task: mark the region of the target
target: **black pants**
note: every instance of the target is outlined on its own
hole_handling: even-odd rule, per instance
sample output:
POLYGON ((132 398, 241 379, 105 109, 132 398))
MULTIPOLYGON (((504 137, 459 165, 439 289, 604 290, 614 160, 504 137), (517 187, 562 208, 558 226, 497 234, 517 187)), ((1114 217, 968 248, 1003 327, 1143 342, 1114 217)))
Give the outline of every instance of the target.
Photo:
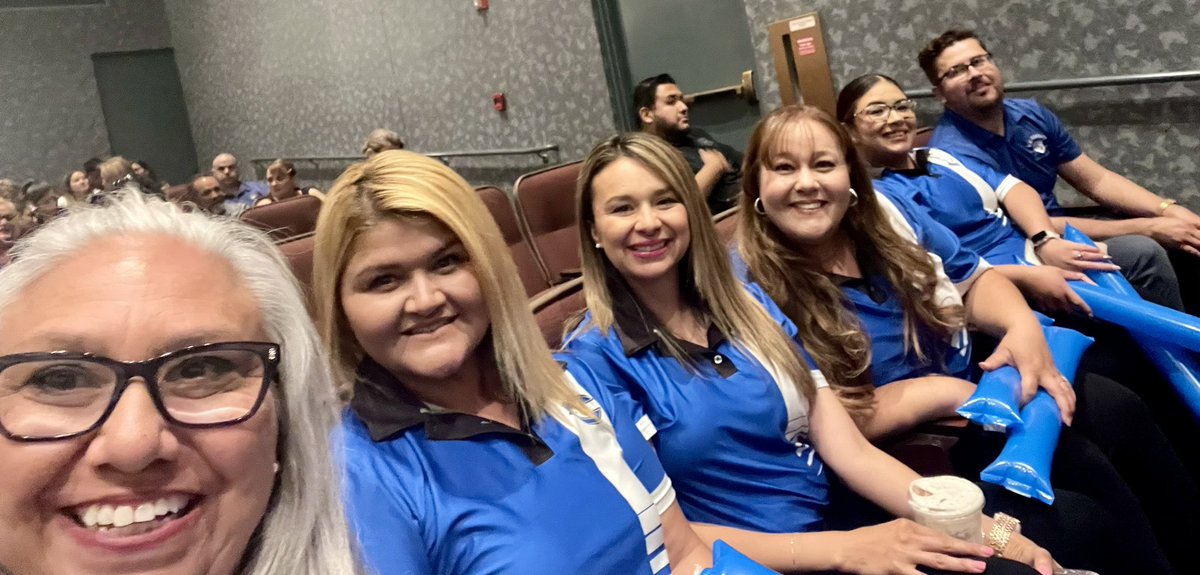
POLYGON ((1167 250, 1170 261, 1176 273, 1181 293, 1184 309, 1188 314, 1200 317, 1200 258, 1179 250, 1167 250))

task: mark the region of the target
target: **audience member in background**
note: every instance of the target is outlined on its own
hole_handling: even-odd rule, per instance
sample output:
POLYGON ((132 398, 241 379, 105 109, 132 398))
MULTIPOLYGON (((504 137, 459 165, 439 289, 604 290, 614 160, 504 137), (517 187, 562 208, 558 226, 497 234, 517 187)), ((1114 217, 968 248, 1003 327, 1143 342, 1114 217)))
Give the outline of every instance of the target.
POLYGON ((296 170, 292 163, 278 158, 268 166, 266 170, 269 194, 256 202, 255 206, 261 206, 303 195, 312 195, 323 200, 324 196, 316 187, 301 188, 295 182, 296 170))
POLYGON ((23 192, 27 211, 29 210, 35 226, 44 224, 58 214, 60 208, 58 204, 59 192, 55 187, 45 182, 36 182, 28 185, 23 192))
POLYGON ((673 78, 666 73, 643 79, 634 89, 633 102, 635 120, 644 132, 656 135, 666 140, 679 150, 689 165, 711 212, 716 214, 735 206, 740 193, 742 154, 731 146, 715 141, 712 136, 700 129, 691 126, 687 106, 683 98, 683 94, 673 78))
POLYGON ((99 169, 103 191, 112 191, 123 186, 130 178, 132 171, 132 163, 127 159, 121 156, 114 156, 105 160, 99 165, 99 169))
MULTIPOLYGON (((677 488, 684 513, 706 537, 726 539, 775 570, 890 574, 920 566, 979 573, 992 549, 967 544, 903 520, 844 532, 828 532, 828 468, 896 516, 908 518, 907 491, 916 474, 866 441, 824 380, 790 337, 796 330, 758 288, 738 281, 683 158, 662 140, 642 134, 626 134, 606 139, 594 148, 582 165, 576 202, 588 312, 577 331, 568 338, 567 369, 580 363, 594 370, 655 449, 677 488)), ((1050 569, 1050 555, 1023 537, 1004 550, 1009 557, 1050 569)), ((990 532, 990 518, 977 528, 990 532)), ((1052 531, 1063 523, 1045 525, 1052 531)))
POLYGON ((11 179, 4 178, 0 180, 0 198, 8 199, 16 204, 20 204, 22 200, 20 187, 11 179))
POLYGON ((104 189, 99 167, 103 160, 93 157, 86 161, 83 165, 83 169, 87 177, 92 194, 103 192, 104 189))
POLYGON ((395 150, 404 149, 405 145, 398 134, 391 130, 380 128, 374 130, 369 134, 362 147, 362 151, 367 159, 378 153, 387 150, 395 150))
POLYGON ((529 310, 525 292, 496 225, 479 196, 466 181, 438 161, 405 151, 387 151, 349 168, 333 185, 317 226, 314 259, 314 291, 319 327, 352 400, 343 422, 346 442, 347 508, 368 564, 381 575, 486 573, 510 575, 533 573, 645 575, 669 571, 690 574, 709 562, 707 546, 696 536, 674 500, 674 491, 652 449, 586 371, 569 376, 552 357, 529 310))
POLYGON ((239 168, 238 161, 231 153, 220 153, 212 161, 211 172, 220 185, 224 198, 225 211, 228 215, 236 216, 246 209, 255 205, 258 200, 268 195, 269 191, 267 184, 261 181, 242 181, 239 168))
POLYGON ((918 62, 933 86, 934 94, 946 108, 930 145, 987 165, 999 172, 1016 176, 1037 190, 1059 233, 1067 222, 1094 239, 1106 241, 1112 260, 1123 269, 1144 268, 1165 279, 1163 289, 1142 295, 1153 302, 1177 309, 1185 309, 1181 293, 1188 295, 1188 311, 1200 314, 1200 245, 1200 217, 1172 199, 1164 199, 1105 167, 1083 153, 1057 116, 1035 100, 1005 98, 1003 75, 981 40, 972 31, 953 29, 932 40, 919 54, 918 62), (1053 191, 1059 176, 1081 193, 1125 219, 1097 219, 1065 217, 1053 191))
POLYGON ((10 200, 6 198, 0 197, 0 269, 9 263, 9 251, 19 235, 18 225, 19 213, 15 204, 10 200))
POLYGON ((155 195, 162 197, 169 185, 158 178, 154 172, 144 160, 134 160, 131 165, 131 171, 134 178, 142 188, 144 193, 155 195))
POLYGON ((225 212, 224 195, 216 178, 205 174, 201 174, 194 177, 182 196, 172 200, 178 203, 187 203, 193 205, 200 211, 216 215, 229 215, 225 212))
MULTIPOLYGON (((1075 540, 1064 547, 1045 542, 1065 562, 1119 573, 1139 564, 1148 572, 1170 572, 1142 506, 1129 485, 1179 496, 1173 508, 1170 498, 1152 494, 1145 509, 1158 511, 1162 526, 1170 530, 1200 511, 1200 496, 1143 403, 1123 386, 1080 369, 1073 390, 1056 368, 1038 322, 1014 286, 974 253, 964 249, 952 233, 907 199, 876 193, 846 129, 827 114, 813 107, 788 106, 771 113, 756 126, 749 145, 738 247, 751 279, 758 282, 798 328, 798 336, 869 438, 878 439, 906 431, 921 423, 949 416, 973 393, 974 361, 987 371, 1009 364, 1020 372, 1023 401, 1029 401, 1040 386, 1057 401, 1066 426, 1060 436, 1052 473, 1055 487, 1086 495, 1120 519, 1114 524, 1125 547, 1118 552, 1075 540), (968 325, 998 340, 994 350, 985 348, 973 359, 968 325)), ((972 427, 950 453, 957 472, 973 478, 1002 450, 1004 437, 972 427)))
POLYGON ((69 205, 79 203, 87 203, 88 197, 92 194, 92 189, 86 173, 81 170, 76 170, 69 173, 64 179, 62 188, 64 192, 61 198, 69 205))
POLYGON ((126 575, 133 573, 237 575, 355 575, 358 571, 339 496, 329 437, 338 415, 328 365, 304 309, 305 304, 284 260, 264 235, 236 223, 183 212, 176 207, 129 190, 115 194, 106 206, 76 210, 19 242, 13 262, 0 272, 0 468, 0 525, 0 573, 126 575))

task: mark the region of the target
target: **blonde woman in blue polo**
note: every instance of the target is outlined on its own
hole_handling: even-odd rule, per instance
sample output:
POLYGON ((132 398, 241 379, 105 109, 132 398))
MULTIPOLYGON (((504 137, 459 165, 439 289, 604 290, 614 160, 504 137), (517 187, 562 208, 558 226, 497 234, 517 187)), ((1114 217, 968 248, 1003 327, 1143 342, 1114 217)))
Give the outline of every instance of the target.
POLYGON ((346 170, 327 197, 316 233, 314 291, 319 324, 351 401, 344 418, 347 511, 367 564, 379 575, 667 574, 674 568, 689 575, 708 563, 709 548, 696 536, 675 503, 673 487, 649 446, 588 370, 577 368, 569 374, 553 359, 531 315, 513 263, 506 254, 499 231, 482 201, 463 179, 437 161, 406 151, 385 151, 346 170))

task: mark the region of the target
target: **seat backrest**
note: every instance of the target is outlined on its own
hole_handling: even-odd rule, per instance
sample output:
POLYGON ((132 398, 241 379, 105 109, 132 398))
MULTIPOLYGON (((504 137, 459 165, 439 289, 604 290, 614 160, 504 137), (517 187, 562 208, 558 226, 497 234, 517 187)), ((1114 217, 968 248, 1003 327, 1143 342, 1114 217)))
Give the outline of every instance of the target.
POLYGON ((533 250, 523 233, 510 197, 502 190, 494 186, 475 188, 480 197, 488 208, 499 228, 510 251, 527 296, 532 296, 549 288, 551 284, 533 250))
POLYGON ((565 283, 560 284, 533 298, 530 302, 530 306, 545 340, 551 349, 557 349, 561 346, 566 322, 586 308, 582 278, 576 278, 565 283))
POLYGON ((164 194, 165 198, 169 201, 181 201, 189 193, 190 184, 178 184, 168 187, 164 194))
POLYGON ((728 247, 733 240, 737 227, 737 219, 738 208, 734 207, 715 215, 713 219, 718 237, 722 245, 728 247))
POLYGON ((305 290, 307 299, 311 287, 313 266, 313 256, 315 233, 310 232, 275 244, 287 259, 293 273, 305 290))
POLYGON ((248 224, 268 232, 276 240, 283 240, 314 231, 322 204, 321 198, 313 195, 302 195, 262 206, 250 208, 241 213, 240 219, 248 224))
POLYGON ((928 147, 933 135, 934 128, 930 127, 924 127, 916 130, 914 134, 913 147, 916 148, 921 148, 928 147))
POLYGON ((514 185, 514 193, 520 219, 532 243, 535 254, 541 263, 546 275, 552 283, 558 283, 565 273, 578 272, 580 267, 579 242, 574 206, 575 188, 581 165, 580 160, 544 169, 521 176, 514 185))

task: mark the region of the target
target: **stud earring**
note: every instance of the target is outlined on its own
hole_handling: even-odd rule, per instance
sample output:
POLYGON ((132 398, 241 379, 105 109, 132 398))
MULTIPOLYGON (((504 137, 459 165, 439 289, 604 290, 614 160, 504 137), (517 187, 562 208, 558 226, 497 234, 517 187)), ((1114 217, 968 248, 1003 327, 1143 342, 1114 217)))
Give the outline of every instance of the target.
POLYGON ((278 474, 280 470, 280 466, 278 462, 273 463, 274 474, 278 474))
POLYGON ((595 248, 597 249, 601 249, 601 244, 598 242, 597 241, 594 245, 595 248))

